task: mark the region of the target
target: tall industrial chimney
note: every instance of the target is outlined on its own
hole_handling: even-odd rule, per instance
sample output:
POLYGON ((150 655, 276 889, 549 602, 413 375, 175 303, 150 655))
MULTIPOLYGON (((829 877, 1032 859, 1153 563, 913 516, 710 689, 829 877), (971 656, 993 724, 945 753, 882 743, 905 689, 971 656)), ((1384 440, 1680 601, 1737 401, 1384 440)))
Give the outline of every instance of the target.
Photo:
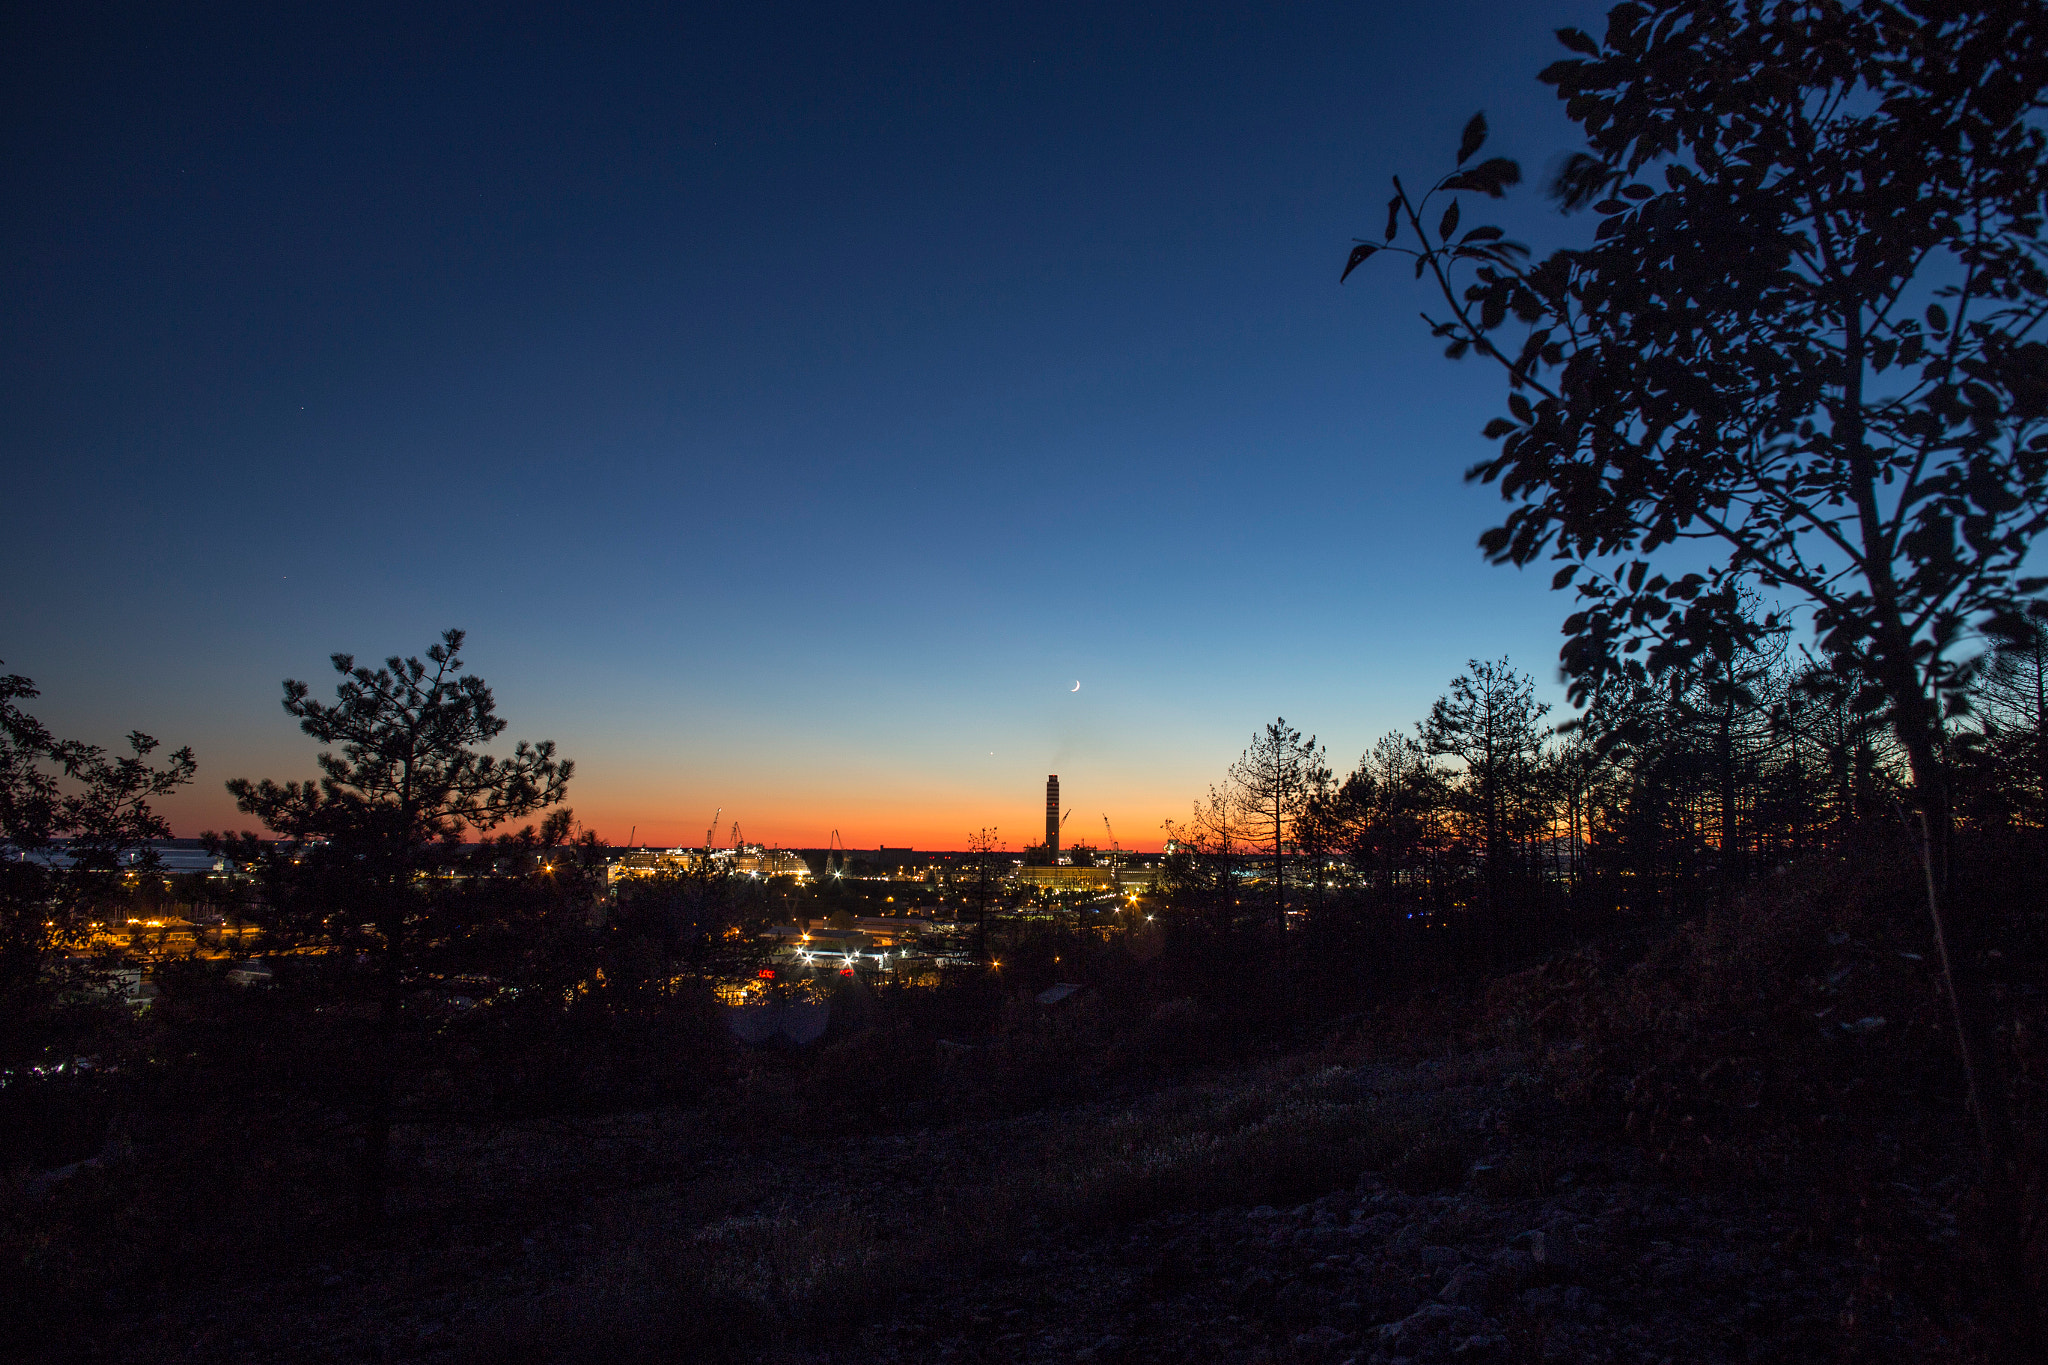
POLYGON ((1048 775, 1046 786, 1046 845, 1050 861, 1056 865, 1058 856, 1060 829, 1060 804, 1058 775, 1048 775))

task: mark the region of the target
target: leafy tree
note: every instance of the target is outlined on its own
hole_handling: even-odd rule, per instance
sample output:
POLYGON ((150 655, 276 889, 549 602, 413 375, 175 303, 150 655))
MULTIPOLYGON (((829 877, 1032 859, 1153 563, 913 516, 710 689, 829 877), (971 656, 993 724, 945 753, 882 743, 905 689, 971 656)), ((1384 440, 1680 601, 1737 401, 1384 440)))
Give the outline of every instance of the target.
POLYGON ((549 743, 518 743, 507 759, 478 750, 508 728, 484 679, 461 672, 463 632, 451 630, 421 658, 391 658, 379 669, 358 666, 349 654, 331 656, 339 681, 333 704, 314 700, 306 683, 287 679, 282 704, 309 737, 338 749, 318 753, 318 781, 231 780, 226 786, 240 809, 283 838, 283 845, 260 850, 252 836, 243 836, 240 852, 263 855, 278 903, 295 927, 330 948, 353 950, 368 962, 375 1026, 366 1048, 359 1120, 363 1136, 358 1201, 365 1225, 380 1223, 383 1213, 399 1034, 409 995, 420 985, 421 957, 449 927, 436 904, 426 877, 437 847, 454 846, 468 830, 485 831, 560 802, 573 768, 549 743))
POLYGON ((160 767, 151 765, 159 741, 138 731, 127 735, 128 754, 110 757, 101 746, 57 739, 17 703, 41 695, 27 677, 0 675, 0 842, 20 855, 45 853, 64 840, 61 860, 16 857, 0 862, 0 990, 32 989, 45 971, 50 951, 82 942, 81 912, 109 893, 121 868, 156 866, 151 841, 170 837, 171 830, 150 804, 191 781, 197 766, 189 746, 171 753, 160 767))
POLYGON ((117 1059, 135 1024, 132 1015, 95 988, 107 985, 101 960, 80 956, 92 938, 91 918, 124 909, 123 868, 150 870, 156 862, 149 842, 171 833, 150 803, 190 781, 195 765, 190 749, 179 749, 160 764, 150 761, 158 743, 140 732, 128 735, 128 754, 111 759, 99 746, 58 739, 20 705, 40 695, 29 678, 0 675, 0 1075, 11 1078, 0 1085, 0 1167, 49 1165, 78 1160, 102 1144, 117 1096, 135 1075, 117 1059), (86 1084, 77 1075, 41 1076, 33 1067, 85 1053, 116 1063, 86 1084))
POLYGON ((35 848, 47 844, 58 821, 59 782, 48 766, 61 747, 41 722, 19 708, 18 701, 41 695, 30 679, 17 675, 0 676, 0 837, 18 848, 35 848))
POLYGON ((2033 0, 1842 5, 1831 0, 1645 0, 1613 7, 1603 39, 1561 29, 1570 56, 1542 72, 1588 140, 1552 186, 1567 208, 1588 204, 1602 217, 1592 243, 1533 262, 1495 226, 1460 229, 1459 194, 1503 195, 1520 171, 1501 157, 1464 168, 1487 136, 1482 117, 1467 125, 1455 171, 1415 197, 1397 181, 1383 242, 1358 245, 1346 272, 1382 249, 1403 250, 1438 287, 1447 312, 1431 321, 1453 357, 1477 353, 1502 367, 1509 410, 1486 429, 1504 445, 1470 477, 1498 485, 1514 509, 1480 544, 1498 562, 1561 561, 1555 585, 1578 584, 1564 655, 1578 701, 1609 675, 1655 673, 1728 648, 1745 584, 1808 610, 1825 649, 1881 692, 1922 813, 1929 903, 1988 1156, 2000 1086, 1977 1083, 1988 1024, 1965 998, 1939 888, 1947 813, 1941 701, 1967 682, 1970 632, 2013 628, 2024 597, 2043 587, 2025 561, 2048 518, 2048 286, 2042 235, 2048 144, 2039 119, 2048 89, 2048 11, 2033 0))
POLYGON ((1305 739, 1281 718, 1263 727, 1230 769, 1230 786, 1238 815, 1244 820, 1248 836, 1270 851, 1277 927, 1284 935, 1287 925, 1286 856, 1296 841, 1297 827, 1307 813, 1311 796, 1328 777, 1323 750, 1312 735, 1305 739))

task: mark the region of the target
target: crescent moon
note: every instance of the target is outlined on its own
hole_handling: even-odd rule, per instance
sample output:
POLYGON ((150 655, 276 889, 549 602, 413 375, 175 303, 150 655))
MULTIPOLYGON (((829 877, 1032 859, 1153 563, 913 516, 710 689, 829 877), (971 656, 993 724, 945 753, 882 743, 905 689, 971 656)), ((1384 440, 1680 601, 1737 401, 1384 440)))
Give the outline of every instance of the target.
POLYGON ((1080 683, 1077 679, 1071 691, 1077 692, 1082 688, 1080 683))

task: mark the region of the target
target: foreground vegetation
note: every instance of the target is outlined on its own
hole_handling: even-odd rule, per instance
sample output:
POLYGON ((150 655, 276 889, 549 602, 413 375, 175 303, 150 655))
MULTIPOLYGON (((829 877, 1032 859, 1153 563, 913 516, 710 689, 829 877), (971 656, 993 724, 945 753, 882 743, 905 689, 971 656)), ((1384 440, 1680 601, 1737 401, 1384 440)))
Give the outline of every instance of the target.
MULTIPOLYGON (((2000 1247, 2001 1221, 1968 1175, 1972 1145, 1938 987, 1922 960, 1912 858, 1875 847, 1782 872, 1698 918, 1627 925, 1507 971, 1476 969, 1424 929, 1374 963, 1331 964, 1304 930, 1286 952, 1237 958, 1237 987, 1214 990, 1203 937, 1120 941, 1084 967, 1095 987, 1052 1008, 974 977, 867 994, 863 1019, 807 1051, 743 1051, 705 1028, 694 1095, 503 1117, 413 1111, 395 1132, 390 1218, 373 1241, 358 1235, 347 1152, 308 1120, 310 1048, 265 1059, 295 1076, 252 1103, 218 1089, 225 1053, 198 1054, 206 1038, 261 1039, 278 993, 179 982, 134 1026, 159 1053, 126 1112, 151 1118, 94 1166, 39 1191, 15 1187, 6 1217, 14 1326, 51 1359, 148 1352, 178 1358, 619 1359, 875 1358, 922 1343, 1008 1360, 1073 1313, 1143 1358, 1321 1359, 1340 1335, 1370 1354, 1374 1331, 1436 1301, 1471 1312, 1468 1335, 1500 1334, 1499 1358, 1543 1358, 1545 1340, 1600 1358, 1662 1358, 1696 1306, 1740 1321, 1681 1358, 1743 1358, 1743 1333, 1852 1359, 2000 1360, 2032 1348, 2034 1271, 2000 1247), (1316 1210, 1367 1206, 1377 1247, 1408 1273, 1367 1296, 1295 1250, 1208 1246, 1260 1206, 1314 1206, 1285 1227, 1287 1248, 1315 1246, 1316 1210), (1481 1254, 1492 1288, 1453 1293, 1426 1246, 1527 1248, 1513 1238, 1563 1218, 1583 1243, 1580 1265, 1541 1271, 1481 1254), (1205 1351, 1143 1315, 1158 1296, 1187 1296, 1228 1346, 1205 1351), (1741 1269, 1673 1296, 1627 1289, 1645 1257, 1685 1275, 1731 1254, 1741 1269), (1571 1319, 1542 1306, 1573 1289, 1605 1315, 1571 1319)), ((2020 1112, 2039 1115, 2041 999, 2016 999, 2020 1112)), ((2016 845, 1994 885, 2034 935, 2046 911, 2016 845)))

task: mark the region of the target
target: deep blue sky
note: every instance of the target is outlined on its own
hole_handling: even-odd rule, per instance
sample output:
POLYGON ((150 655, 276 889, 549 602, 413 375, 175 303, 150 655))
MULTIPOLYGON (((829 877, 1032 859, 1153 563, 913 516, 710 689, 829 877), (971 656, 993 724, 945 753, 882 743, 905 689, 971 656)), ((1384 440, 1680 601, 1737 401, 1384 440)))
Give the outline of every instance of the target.
MULTIPOLYGON (((698 839, 714 806, 771 842, 955 845, 982 823, 1026 842, 1044 773, 1059 770, 1080 822, 1147 844, 1275 713, 1322 735, 1343 767, 1379 732, 1412 722, 1469 656, 1507 654, 1553 686, 1562 600, 1472 548, 1498 501, 1460 483, 1500 387, 1478 364, 1443 361, 1415 315, 1430 299, 1394 264, 1336 283, 1349 238, 1377 230, 1391 173, 1439 173, 1474 108, 1533 175, 1575 143, 1538 70, 1556 56, 1555 25, 1600 26, 1595 5, 725 6, 14 7, 5 21, 0 412, 0 660, 44 686, 43 717, 65 733, 106 743, 133 725, 199 750, 201 783, 171 808, 182 833, 230 820, 222 778, 311 775, 311 749, 275 704, 280 677, 325 681, 328 652, 417 652, 455 623, 519 736, 555 738, 580 765, 572 804, 608 838, 698 839)), ((1502 219, 1538 246, 1575 232, 1524 189, 1502 219)))

